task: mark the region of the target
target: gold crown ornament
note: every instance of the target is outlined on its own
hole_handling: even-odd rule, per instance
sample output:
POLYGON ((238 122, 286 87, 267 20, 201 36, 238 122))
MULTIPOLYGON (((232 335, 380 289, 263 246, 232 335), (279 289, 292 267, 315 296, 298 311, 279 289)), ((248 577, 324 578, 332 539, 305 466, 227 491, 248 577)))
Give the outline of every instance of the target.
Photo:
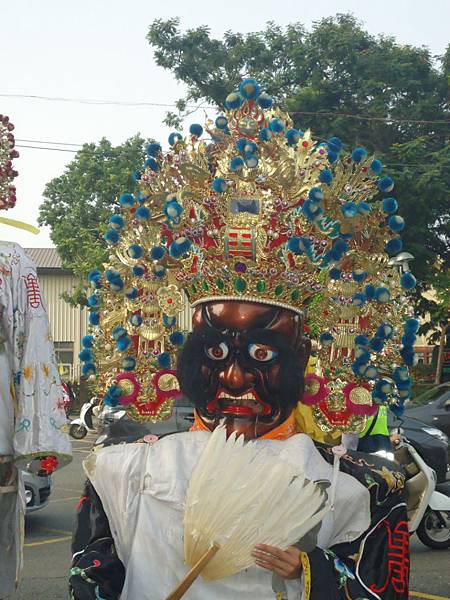
POLYGON ((280 306, 305 315, 311 332, 319 338, 323 376, 309 376, 304 402, 312 404, 322 429, 354 430, 363 427, 366 415, 372 414, 377 403, 390 403, 398 413, 411 388, 408 369, 416 360, 413 349, 418 322, 411 318, 405 292, 416 284, 410 272, 400 274, 388 259, 402 250, 399 234, 405 222, 397 213, 397 200, 389 195, 395 184, 390 177, 380 175, 383 166, 361 147, 346 155, 339 138, 316 142, 309 131, 295 129, 289 115, 274 108, 271 97, 251 78, 226 98, 227 111, 205 125, 193 124, 186 138, 175 132, 169 137, 170 151, 163 154, 160 144, 150 144, 143 171, 134 173, 141 186, 138 195, 124 194, 104 236, 112 251, 104 270, 91 272, 90 321, 96 331, 85 339, 83 374, 95 376, 106 405, 125 405, 135 418, 159 419, 170 414, 170 405, 178 392, 173 370, 177 346, 182 345, 185 333, 178 329, 177 318, 188 302, 193 306, 215 300, 241 300, 280 306), (171 382, 169 389, 161 389, 161 376, 171 382))

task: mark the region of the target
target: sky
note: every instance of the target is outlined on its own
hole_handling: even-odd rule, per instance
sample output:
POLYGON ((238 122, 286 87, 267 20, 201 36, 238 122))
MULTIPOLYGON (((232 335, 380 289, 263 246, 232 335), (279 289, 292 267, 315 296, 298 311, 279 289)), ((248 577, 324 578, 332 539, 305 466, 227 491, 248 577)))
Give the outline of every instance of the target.
MULTIPOLYGON (((214 37, 221 37, 227 29, 241 32, 260 31, 269 20, 281 25, 299 21, 309 27, 314 21, 336 14, 350 12, 363 22, 369 33, 392 35, 401 43, 428 47, 434 55, 442 54, 449 43, 450 0, 379 0, 375 3, 350 0, 310 2, 294 0, 247 2, 232 0, 225 2, 169 0, 165 2, 150 0, 31 0, 0 0, 0 113, 7 114, 15 125, 16 142, 20 157, 13 162, 20 175, 15 179, 18 200, 16 207, 0 215, 37 225, 38 210, 45 184, 64 172, 65 166, 76 156, 73 152, 43 150, 20 147, 26 145, 40 146, 42 141, 81 144, 107 138, 116 146, 139 131, 142 136, 157 139, 165 146, 170 130, 161 123, 168 108, 104 105, 7 97, 2 95, 22 95, 124 102, 148 102, 172 104, 183 95, 184 88, 166 71, 155 64, 152 49, 146 40, 149 25, 156 19, 179 17, 182 30, 208 24, 214 37)), ((0 239, 17 242, 26 247, 52 247, 48 228, 42 227, 38 236, 0 224, 0 239)), ((186 126, 202 117, 192 114, 186 126)))

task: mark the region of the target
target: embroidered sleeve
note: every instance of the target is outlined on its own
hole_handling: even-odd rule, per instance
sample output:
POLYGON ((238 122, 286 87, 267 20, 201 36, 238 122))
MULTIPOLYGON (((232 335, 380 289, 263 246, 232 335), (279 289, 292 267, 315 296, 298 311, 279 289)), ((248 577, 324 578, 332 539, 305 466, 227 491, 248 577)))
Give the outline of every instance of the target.
POLYGON ((36 458, 49 456, 55 467, 70 462, 71 446, 67 434, 61 430, 66 422, 64 408, 65 393, 62 388, 54 354, 53 344, 46 309, 34 266, 18 245, 12 245, 10 251, 10 294, 6 317, 11 354, 12 379, 11 392, 15 406, 15 433, 13 442, 16 461, 25 464, 36 458))
POLYGON ((409 554, 409 536, 406 518, 406 509, 402 506, 395 508, 361 538, 352 544, 340 545, 327 550, 317 548, 302 559, 304 578, 305 600, 370 600, 380 598, 384 600, 408 600, 409 554))
POLYGON ((79 503, 75 531, 72 546, 73 556, 69 582, 70 596, 71 600, 118 600, 125 580, 125 569, 117 555, 109 524, 100 500, 92 485, 87 481, 84 494, 79 503))
MULTIPOLYGON (((393 600, 407 600, 409 579, 409 537, 405 499, 404 476, 399 467, 397 472, 392 464, 371 455, 350 451, 341 461, 341 469, 356 478, 368 488, 371 498, 371 523, 369 529, 358 539, 350 543, 340 544, 325 550, 317 548, 307 555, 306 564, 303 565, 305 593, 305 600, 370 600, 374 599, 393 600)), ((327 459, 328 449, 321 449, 323 456, 327 459)))

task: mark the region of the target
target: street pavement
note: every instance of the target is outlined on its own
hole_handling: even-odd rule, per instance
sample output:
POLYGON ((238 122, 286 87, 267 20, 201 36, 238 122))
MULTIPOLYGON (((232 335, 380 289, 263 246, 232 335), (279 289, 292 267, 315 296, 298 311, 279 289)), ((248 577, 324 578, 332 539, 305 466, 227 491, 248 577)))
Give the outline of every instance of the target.
MULTIPOLYGON (((68 600, 67 583, 70 560, 70 542, 75 510, 82 492, 84 477, 81 464, 96 436, 89 435, 85 440, 73 441, 74 459, 70 465, 54 475, 54 483, 49 503, 45 508, 29 515, 26 520, 26 533, 24 555, 25 566, 22 581, 18 591, 11 600, 68 600)), ((450 600, 450 550, 434 551, 421 544, 414 535, 411 541, 411 600, 450 600)))

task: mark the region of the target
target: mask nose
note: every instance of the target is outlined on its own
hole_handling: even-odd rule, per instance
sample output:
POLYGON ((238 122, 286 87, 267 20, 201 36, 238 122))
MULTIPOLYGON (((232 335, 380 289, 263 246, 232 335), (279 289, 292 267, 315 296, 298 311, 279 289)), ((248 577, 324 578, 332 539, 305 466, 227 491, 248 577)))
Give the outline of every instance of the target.
POLYGON ((245 371, 236 360, 235 360, 221 371, 219 375, 219 381, 225 388, 236 392, 244 389, 252 383, 253 377, 251 373, 245 371))

